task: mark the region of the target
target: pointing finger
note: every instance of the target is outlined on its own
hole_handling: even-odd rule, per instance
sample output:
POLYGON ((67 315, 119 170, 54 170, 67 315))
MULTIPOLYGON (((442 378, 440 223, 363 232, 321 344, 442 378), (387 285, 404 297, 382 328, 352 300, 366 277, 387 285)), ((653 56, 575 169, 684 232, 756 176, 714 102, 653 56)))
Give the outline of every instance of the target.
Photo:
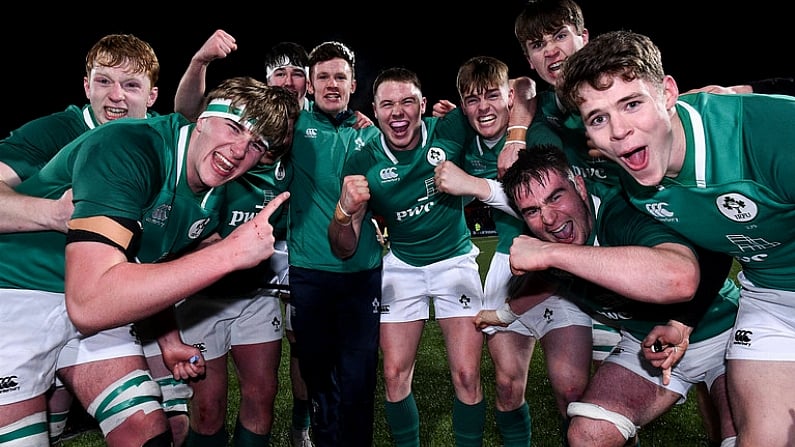
POLYGON ((270 201, 258 214, 258 216, 263 214, 265 219, 269 219, 272 214, 284 203, 289 199, 290 195, 289 191, 285 191, 280 194, 270 201))

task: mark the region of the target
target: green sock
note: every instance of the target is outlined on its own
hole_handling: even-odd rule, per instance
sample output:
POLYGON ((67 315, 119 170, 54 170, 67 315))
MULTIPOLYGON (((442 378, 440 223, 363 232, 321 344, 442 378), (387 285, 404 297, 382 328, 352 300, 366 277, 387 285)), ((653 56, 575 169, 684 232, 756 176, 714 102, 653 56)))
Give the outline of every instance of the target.
POLYGON ((208 435, 199 434, 191 428, 186 439, 185 444, 186 447, 213 447, 226 446, 228 442, 228 434, 224 428, 214 434, 208 435))
POLYGON ((394 443, 396 447, 419 447, 419 415, 416 403, 412 392, 406 398, 398 402, 385 402, 385 414, 394 443))
POLYGON ((485 421, 485 399, 473 405, 464 404, 456 397, 453 404, 453 427, 454 435, 457 447, 481 447, 483 443, 483 436, 485 421))
POLYGON ((503 442, 503 447, 526 447, 531 445, 531 418, 527 402, 525 402, 515 410, 504 412, 497 410, 495 412, 495 418, 496 424, 501 434, 503 442))
POLYGON ((233 445, 236 447, 266 447, 270 445, 270 433, 263 435, 256 434, 243 427, 239 419, 237 419, 233 437, 233 445))
POLYGON ((310 424, 309 400, 305 400, 293 398, 292 415, 292 428, 299 430, 304 430, 309 428, 310 424))

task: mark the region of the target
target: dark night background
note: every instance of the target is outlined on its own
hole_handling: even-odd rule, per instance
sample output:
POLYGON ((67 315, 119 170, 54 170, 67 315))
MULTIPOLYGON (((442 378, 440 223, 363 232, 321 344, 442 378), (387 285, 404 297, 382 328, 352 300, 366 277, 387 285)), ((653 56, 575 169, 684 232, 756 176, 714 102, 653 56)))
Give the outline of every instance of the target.
MULTIPOLYGON (((262 53, 274 43, 285 40, 297 41, 308 49, 325 40, 340 40, 356 51, 358 88, 351 105, 371 116, 371 83, 380 69, 398 64, 418 72, 430 106, 441 97, 456 100, 455 77, 459 65, 473 55, 490 55, 504 60, 511 68, 512 77, 531 73, 513 33, 513 21, 524 2, 520 0, 451 2, 417 1, 363 2, 355 0, 317 3, 291 0, 279 2, 219 2, 201 7, 197 3, 174 5, 166 2, 110 4, 99 2, 80 3, 80 9, 48 6, 35 2, 18 5, 17 12, 6 11, 1 32, 4 112, 0 136, 36 117, 62 110, 69 104, 86 104, 82 86, 85 53, 96 40, 108 33, 133 33, 153 45, 161 64, 160 95, 153 109, 162 114, 173 110, 173 96, 180 77, 193 54, 215 30, 221 27, 237 38, 239 48, 226 59, 210 65, 208 83, 210 87, 225 77, 246 74, 263 79, 262 53)), ((730 85, 767 77, 795 75, 795 52, 792 48, 791 17, 780 2, 745 2, 730 9, 729 2, 673 1, 634 1, 580 0, 591 37, 615 29, 628 29, 649 35, 660 46, 667 72, 675 77, 682 91, 707 84, 730 85)))

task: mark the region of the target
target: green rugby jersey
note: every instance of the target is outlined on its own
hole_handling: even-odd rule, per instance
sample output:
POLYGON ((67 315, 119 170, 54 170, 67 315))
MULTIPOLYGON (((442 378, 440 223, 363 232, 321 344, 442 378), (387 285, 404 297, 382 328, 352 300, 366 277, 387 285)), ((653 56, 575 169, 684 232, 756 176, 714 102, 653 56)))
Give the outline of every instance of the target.
MULTIPOLYGON (((288 164, 279 161, 273 165, 258 164, 240 178, 226 185, 226 199, 221 211, 221 222, 218 232, 224 238, 239 226, 255 217, 269 202, 279 194, 287 190, 292 176, 292 170, 288 164)), ((259 288, 268 285, 275 274, 271 267, 270 259, 266 259, 255 267, 232 272, 202 292, 203 295, 223 297, 240 296, 254 292, 259 288)), ((274 237, 278 240, 286 240, 288 201, 272 214, 269 221, 273 227, 274 237)))
MULTIPOLYGON (((676 232, 634 209, 620 194, 615 187, 596 183, 589 186, 590 206, 595 218, 594 228, 586 245, 603 246, 653 246, 665 243, 678 243, 693 247, 676 232)), ((654 304, 628 299, 612 291, 555 269, 552 274, 563 284, 565 296, 570 297, 590 312, 602 315, 629 332, 635 337, 642 340, 655 325, 664 325, 671 319, 676 319, 683 314, 687 314, 692 302, 672 304, 654 304)), ((739 298, 739 289, 733 281, 727 278, 698 323, 690 337, 690 342, 697 342, 717 335, 733 327, 739 298)))
MULTIPOLYGON (((35 119, 14 130, 4 139, 0 141, 0 161, 12 168, 22 180, 34 174, 62 148, 67 144, 85 132, 99 126, 89 103, 81 108, 74 105, 68 106, 65 110, 35 119)), ((153 112, 146 115, 150 117, 157 115, 153 112)))
MULTIPOLYGON (((75 208, 73 218, 100 216, 122 217, 140 222, 143 230, 135 258, 142 262, 154 262, 176 255, 215 231, 219 222, 218 212, 223 202, 224 187, 196 194, 189 189, 184 169, 190 132, 194 125, 177 113, 144 120, 119 120, 107 123, 79 137, 65 147, 37 173, 20 184, 17 189, 21 194, 58 199, 69 187, 73 189, 75 208)), ((0 234, 0 287, 63 292, 65 234, 53 231, 0 234)))
POLYGON ((577 114, 563 111, 553 91, 545 91, 538 94, 537 111, 526 135, 526 143, 528 148, 538 144, 551 144, 564 150, 575 173, 580 175, 588 182, 597 181, 613 185, 619 185, 622 168, 616 163, 604 158, 594 158, 588 155, 587 137, 581 117, 577 114))
POLYGON ((293 266, 339 273, 363 271, 373 269, 381 264, 382 248, 376 237, 374 226, 365 223, 362 227, 358 248, 351 258, 342 261, 332 253, 328 235, 328 228, 341 192, 342 170, 345 161, 364 146, 368 140, 380 134, 380 130, 375 125, 355 130, 356 116, 351 114, 339 123, 314 107, 312 111, 302 111, 296 123, 292 147, 287 161, 293 168, 293 178, 289 188, 290 193, 288 227, 289 264, 293 266))
POLYGON ((723 95, 699 93, 681 96, 675 108, 683 124, 686 142, 686 152, 682 168, 676 178, 664 177, 660 185, 649 187, 640 186, 625 172, 624 186, 632 201, 639 209, 679 232, 695 243, 705 248, 733 256, 742 266, 745 276, 757 286, 795 292, 795 188, 791 168, 795 163, 795 103, 795 97, 754 94, 723 95))
POLYGON ((376 214, 383 216, 389 233, 391 251, 396 257, 413 266, 422 266, 468 253, 471 249, 472 244, 464 213, 464 198, 436 191, 434 179, 434 168, 443 161, 449 160, 462 167, 464 163, 464 148, 473 131, 457 108, 443 118, 429 117, 422 118, 422 135, 418 148, 402 151, 393 151, 389 149, 383 137, 372 140, 352 156, 345 166, 343 175, 359 174, 365 175, 368 181, 371 195, 368 206, 376 214))
MULTIPOLYGON (((258 164, 247 172, 240 178, 226 185, 226 200, 221 213, 221 226, 218 232, 223 238, 240 225, 250 220, 280 193, 287 191, 291 180, 293 171, 290 164, 279 161, 272 165, 258 164)), ((287 210, 290 202, 288 201, 270 217, 269 221, 274 228, 273 232, 276 240, 285 240, 287 229, 287 210)))

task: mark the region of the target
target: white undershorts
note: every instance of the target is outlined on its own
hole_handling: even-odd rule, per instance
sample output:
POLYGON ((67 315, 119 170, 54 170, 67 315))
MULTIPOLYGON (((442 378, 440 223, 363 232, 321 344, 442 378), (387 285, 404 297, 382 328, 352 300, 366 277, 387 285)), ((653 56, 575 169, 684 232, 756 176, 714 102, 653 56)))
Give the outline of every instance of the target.
POLYGON ((553 295, 530 309, 526 312, 520 315, 518 320, 524 325, 536 339, 540 339, 552 330, 575 325, 582 326, 592 327, 592 320, 590 316, 568 299, 553 295))
POLYGON ((738 360, 795 361, 795 292, 763 288, 753 285, 742 272, 738 272, 737 281, 741 287, 738 312, 727 352, 727 359, 738 360))
POLYGON ((44 394, 54 383, 57 359, 62 348, 71 340, 77 339, 80 335, 67 315, 64 298, 64 294, 31 290, 7 289, 0 289, 0 298, 3 304, 3 310, 0 314, 0 391, 0 405, 12 404, 30 399, 44 394))
POLYGON ((657 385, 679 394, 681 398, 677 403, 685 402, 688 391, 693 384, 704 381, 710 389, 716 378, 725 373, 726 367, 725 357, 726 342, 732 330, 728 330, 716 336, 699 342, 689 344, 685 354, 673 368, 669 385, 662 385, 662 370, 654 367, 643 357, 641 345, 641 341, 631 335, 627 331, 622 331, 622 339, 616 347, 605 360, 622 366, 649 381, 657 385))
POLYGON ((97 361, 132 356, 143 356, 144 354, 141 344, 135 335, 130 324, 105 330, 90 336, 71 340, 62 350, 57 363, 57 369, 97 361))
POLYGON ((480 251, 474 243, 469 253, 420 267, 411 266, 397 258, 390 249, 383 259, 381 322, 391 323, 427 320, 430 315, 430 306, 432 301, 434 308, 434 315, 436 319, 455 317, 475 316, 483 307, 483 288, 476 259, 480 251))
MULTIPOLYGON (((505 253, 494 252, 489 265, 484 284, 484 309, 493 310, 502 306, 508 297, 508 282, 512 275, 510 268, 509 255, 505 253)), ((515 332, 529 337, 533 335, 518 319, 506 327, 494 326, 490 326, 482 330, 487 334, 492 334, 499 331, 506 331, 515 332)))
POLYGON ((264 343, 280 340, 283 335, 282 312, 279 298, 272 295, 270 289, 249 298, 222 298, 195 296, 181 302, 176 308, 177 319, 183 342, 201 348, 205 359, 210 360, 223 356, 235 345, 264 343))

